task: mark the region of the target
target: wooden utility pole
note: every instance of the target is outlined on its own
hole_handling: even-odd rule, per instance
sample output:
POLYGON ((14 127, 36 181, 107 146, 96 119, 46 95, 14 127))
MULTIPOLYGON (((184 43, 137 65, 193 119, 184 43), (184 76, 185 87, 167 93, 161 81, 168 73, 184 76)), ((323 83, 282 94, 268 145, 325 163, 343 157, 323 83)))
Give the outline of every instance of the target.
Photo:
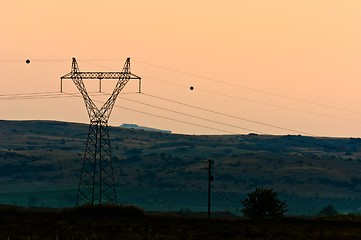
POLYGON ((208 168, 208 220, 210 220, 211 201, 211 181, 215 180, 214 179, 214 178, 211 173, 211 170, 213 162, 213 161, 209 159, 204 162, 208 163, 207 170, 208 168))

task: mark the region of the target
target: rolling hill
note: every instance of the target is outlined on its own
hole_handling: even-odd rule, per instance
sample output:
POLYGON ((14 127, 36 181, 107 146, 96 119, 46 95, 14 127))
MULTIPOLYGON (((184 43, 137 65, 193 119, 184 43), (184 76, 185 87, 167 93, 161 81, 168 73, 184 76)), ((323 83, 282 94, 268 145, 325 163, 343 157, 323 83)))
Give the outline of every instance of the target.
MULTIPOLYGON (((361 205, 361 138, 318 138, 295 135, 278 136, 250 134, 246 135, 184 135, 109 127, 109 131, 111 139, 113 162, 117 187, 118 202, 134 204, 149 210, 174 211, 206 211, 207 197, 207 173, 205 159, 214 159, 214 172, 215 180, 212 184, 212 205, 215 210, 236 212, 240 207, 240 200, 257 187, 273 188, 289 205, 289 214, 307 215, 314 214, 331 203, 340 212, 358 212, 361 205)), ((0 204, 12 204, 26 206, 64 207, 74 205, 85 143, 88 132, 88 125, 84 124, 50 121, 0 121, 0 204)))

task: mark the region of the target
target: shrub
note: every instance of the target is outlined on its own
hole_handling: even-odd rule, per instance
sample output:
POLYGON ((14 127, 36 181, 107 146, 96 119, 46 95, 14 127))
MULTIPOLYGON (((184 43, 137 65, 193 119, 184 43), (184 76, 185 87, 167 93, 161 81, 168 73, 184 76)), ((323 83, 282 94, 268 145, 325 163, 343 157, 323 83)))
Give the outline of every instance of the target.
POLYGON ((282 217, 285 212, 288 211, 286 202, 278 199, 277 194, 273 189, 256 188, 254 192, 249 193, 247 198, 241 201, 243 208, 241 211, 245 217, 253 219, 257 218, 268 217, 282 217))
POLYGON ((319 212, 319 215, 328 216, 333 216, 338 214, 337 210, 333 207, 335 206, 329 205, 328 205, 319 212))

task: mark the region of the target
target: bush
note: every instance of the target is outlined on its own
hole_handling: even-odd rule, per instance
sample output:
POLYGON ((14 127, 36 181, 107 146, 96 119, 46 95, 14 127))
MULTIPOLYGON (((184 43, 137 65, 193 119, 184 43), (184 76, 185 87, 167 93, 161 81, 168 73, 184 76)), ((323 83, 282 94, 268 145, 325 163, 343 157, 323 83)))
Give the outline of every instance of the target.
POLYGON ((256 188, 254 192, 249 193, 247 198, 241 201, 243 208, 241 211, 246 218, 250 218, 252 219, 266 217, 282 217, 285 212, 288 211, 286 202, 278 199, 277 194, 273 189, 256 188))
POLYGON ((319 212, 319 215, 328 216, 333 216, 338 214, 337 210, 333 207, 335 206, 329 205, 328 205, 319 212))

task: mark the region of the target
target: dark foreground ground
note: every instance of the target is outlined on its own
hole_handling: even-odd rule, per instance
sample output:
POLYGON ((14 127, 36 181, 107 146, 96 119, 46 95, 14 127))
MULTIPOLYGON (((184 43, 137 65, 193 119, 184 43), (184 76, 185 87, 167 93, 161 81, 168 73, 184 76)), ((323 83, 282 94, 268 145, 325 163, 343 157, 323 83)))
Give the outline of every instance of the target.
POLYGON ((295 218, 269 219, 254 221, 242 219, 214 219, 210 221, 190 215, 168 214, 145 214, 140 210, 134 207, 91 209, 87 208, 54 210, 55 209, 27 209, 7 207, 0 209, 0 239, 175 239, 183 240, 190 239, 306 239, 361 239, 361 216, 341 216, 329 218, 317 218, 309 219, 295 218))

